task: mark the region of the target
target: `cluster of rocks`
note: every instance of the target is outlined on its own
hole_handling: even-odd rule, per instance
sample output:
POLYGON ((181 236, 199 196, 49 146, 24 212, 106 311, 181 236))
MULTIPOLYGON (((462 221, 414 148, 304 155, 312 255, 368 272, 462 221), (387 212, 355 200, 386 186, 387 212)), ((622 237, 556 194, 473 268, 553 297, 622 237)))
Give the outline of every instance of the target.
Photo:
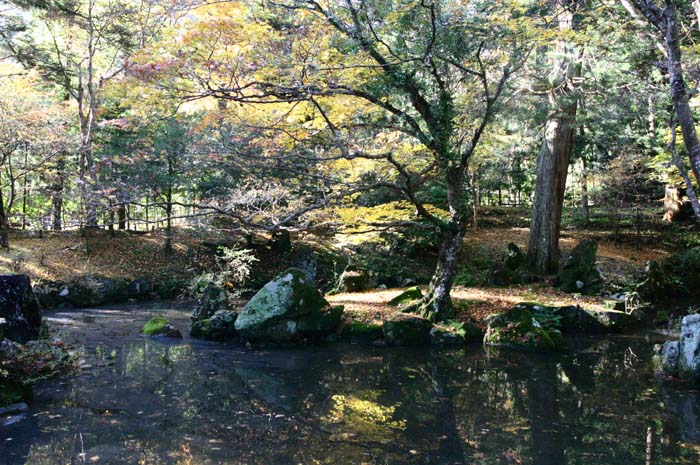
POLYGON ((334 333, 338 328, 343 310, 343 306, 331 306, 314 286, 309 271, 296 268, 290 268, 277 276, 256 293, 239 313, 227 308, 227 299, 225 291, 213 285, 206 288, 192 314, 191 336, 207 339, 218 340, 232 339, 239 337, 248 341, 291 342, 307 339, 316 339, 334 333))
POLYGON ((542 278, 528 271, 525 265, 525 255, 522 251, 516 244, 511 242, 507 246, 507 250, 501 262, 496 267, 493 274, 493 284, 500 286, 515 285, 536 282, 542 278))
POLYGON ((700 382, 700 314, 691 314, 683 318, 681 325, 681 333, 679 341, 668 341, 661 345, 654 346, 654 355, 652 361, 657 375, 677 377, 693 381, 700 382))
POLYGON ((484 339, 484 345, 514 349, 538 351, 560 350, 566 346, 565 335, 589 335, 626 332, 636 329, 645 324, 647 316, 644 312, 627 313, 613 310, 607 311, 596 311, 584 309, 579 306, 549 306, 532 303, 520 303, 507 312, 491 316, 487 320, 487 329, 484 339))
POLYGON ((174 297, 178 289, 171 289, 167 286, 158 286, 143 277, 130 280, 89 274, 87 275, 78 275, 61 282, 44 280, 35 283, 34 292, 41 305, 49 308, 66 306, 79 307, 92 307, 112 303, 122 303, 134 300, 145 300, 156 297, 174 297))

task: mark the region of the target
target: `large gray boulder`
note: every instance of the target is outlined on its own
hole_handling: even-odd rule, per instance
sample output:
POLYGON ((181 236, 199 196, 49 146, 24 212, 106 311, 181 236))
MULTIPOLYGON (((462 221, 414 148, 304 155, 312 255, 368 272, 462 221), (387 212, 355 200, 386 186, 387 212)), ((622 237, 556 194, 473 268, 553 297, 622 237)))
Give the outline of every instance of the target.
POLYGON ((700 314, 692 314, 683 318, 681 325, 681 335, 679 341, 668 341, 661 345, 656 346, 653 361, 657 374, 661 374, 675 376, 694 381, 700 381, 700 314))
POLYGON ((343 307, 331 307, 314 286, 304 271, 294 268, 290 268, 277 276, 253 296, 235 321, 235 329, 241 337, 251 340, 283 342, 316 337, 333 332, 339 325, 343 307))
POLYGON ((43 321, 41 308, 33 292, 29 276, 23 275, 0 275, 0 318, 5 320, 3 327, 4 338, 23 343, 39 337, 43 326, 43 321))
POLYGON ((592 294, 597 294, 602 290, 603 282, 600 272, 596 266, 597 241, 587 239, 580 242, 566 257, 560 271, 557 275, 555 281, 555 285, 562 291, 571 293, 592 294))

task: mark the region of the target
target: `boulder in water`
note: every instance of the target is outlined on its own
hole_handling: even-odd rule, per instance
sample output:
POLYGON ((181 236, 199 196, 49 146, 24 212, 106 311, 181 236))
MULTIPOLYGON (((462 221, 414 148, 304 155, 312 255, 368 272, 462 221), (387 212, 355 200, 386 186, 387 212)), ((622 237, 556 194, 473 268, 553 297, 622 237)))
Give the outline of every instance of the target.
POLYGON ((29 275, 0 275, 0 318, 5 319, 4 332, 4 337, 17 342, 25 342, 39 337, 43 327, 43 321, 41 308, 33 292, 29 275))
POLYGON ((559 327, 559 317, 552 315, 545 311, 539 311, 545 307, 530 304, 519 304, 509 311, 501 314, 490 316, 487 320, 488 327, 484 339, 484 345, 513 349, 535 351, 546 351, 559 350, 564 347, 564 340, 559 327))
POLYGON ((150 336, 160 336, 174 338, 182 338, 182 333, 163 316, 157 316, 150 319, 144 326, 142 330, 143 334, 150 336))
POLYGON ((310 281, 304 271, 294 268, 290 268, 277 276, 253 296, 236 320, 235 328, 244 339, 281 342, 297 340, 309 337, 317 337, 334 331, 339 325, 343 307, 331 307, 310 281))
POLYGON ((663 374, 672 376, 676 376, 696 382, 700 381, 700 314, 692 314, 683 318, 681 325, 681 336, 679 341, 668 341, 661 345, 655 346, 655 352, 653 361, 657 374, 663 374))
POLYGON ((190 318, 194 322, 206 319, 211 317, 219 310, 226 309, 228 302, 228 297, 225 290, 210 282, 204 289, 195 306, 190 318))
POLYGON ((191 330, 191 336, 209 340, 216 340, 220 341, 232 339, 238 336, 237 332, 235 328, 235 323, 239 313, 228 310, 218 310, 210 317, 193 322, 191 330))
POLYGON ((430 344, 431 338, 430 333, 433 325, 428 319, 415 315, 398 312, 383 322, 383 333, 386 340, 389 344, 400 346, 418 346, 430 344))
POLYGON ((436 345, 460 345, 477 342, 481 343, 483 339, 484 333, 477 325, 471 322, 448 322, 436 324, 430 331, 431 344, 436 345))

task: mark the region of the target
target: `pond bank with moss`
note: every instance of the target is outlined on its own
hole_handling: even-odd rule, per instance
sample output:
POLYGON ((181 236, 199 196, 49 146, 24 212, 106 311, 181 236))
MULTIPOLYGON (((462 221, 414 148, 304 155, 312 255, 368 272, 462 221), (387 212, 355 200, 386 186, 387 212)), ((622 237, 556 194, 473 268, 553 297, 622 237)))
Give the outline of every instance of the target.
POLYGON ((524 463, 553 463, 565 456, 567 465, 609 463, 644 463, 649 449, 652 464, 696 464, 700 459, 700 390, 688 386, 655 380, 651 366, 652 345, 665 338, 653 334, 575 339, 573 350, 563 354, 526 354, 485 349, 478 345, 456 348, 378 348, 363 344, 340 343, 281 349, 249 349, 240 344, 201 341, 184 334, 183 339, 151 338, 139 333, 152 316, 162 315, 178 327, 187 328, 191 305, 164 303, 47 312, 48 327, 65 333, 65 340, 81 352, 80 372, 75 376, 39 383, 24 419, 3 427, 0 454, 8 465, 59 463, 153 464, 214 463, 366 463, 368 455, 380 464, 430 464, 477 463, 501 465, 505 457, 516 457, 524 463))

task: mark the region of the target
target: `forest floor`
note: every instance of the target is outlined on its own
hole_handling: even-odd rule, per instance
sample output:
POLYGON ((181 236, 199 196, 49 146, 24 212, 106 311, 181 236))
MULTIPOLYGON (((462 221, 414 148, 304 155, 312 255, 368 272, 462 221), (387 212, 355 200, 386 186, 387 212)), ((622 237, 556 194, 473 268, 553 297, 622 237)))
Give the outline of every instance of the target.
MULTIPOLYGON (((18 232, 11 236, 11 251, 0 253, 0 273, 20 272, 29 274, 34 279, 62 281, 79 274, 93 274, 116 278, 148 278, 154 280, 179 279, 186 281, 203 271, 210 271, 214 265, 212 243, 220 242, 221 238, 203 237, 183 229, 177 229, 174 238, 174 253, 169 256, 162 253, 164 238, 163 232, 136 233, 118 232, 112 237, 107 231, 94 231, 88 239, 75 232, 45 233, 41 238, 18 232)), ((566 305, 579 304, 590 309, 602 309, 604 298, 573 295, 559 292, 547 282, 516 286, 496 287, 484 284, 492 266, 501 259, 508 243, 513 242, 524 249, 527 245, 528 229, 519 221, 511 222, 512 216, 502 223, 500 214, 483 221, 483 227, 466 235, 463 254, 465 267, 470 265, 481 274, 475 285, 456 286, 453 295, 460 317, 471 317, 481 320, 487 315, 507 310, 519 302, 528 301, 551 305, 566 305)), ((680 247, 677 231, 660 228, 639 233, 629 232, 615 235, 604 229, 577 229, 569 227, 562 232, 561 247, 564 254, 583 238, 598 239, 598 265, 607 282, 624 283, 632 281, 648 259, 661 260, 680 247)), ((389 289, 328 296, 332 303, 345 305, 347 313, 354 319, 365 321, 380 320, 395 309, 385 304, 402 289, 389 289)), ((267 247, 260 247, 255 251, 261 260, 256 266, 264 281, 288 265, 278 254, 267 252, 267 247)))

